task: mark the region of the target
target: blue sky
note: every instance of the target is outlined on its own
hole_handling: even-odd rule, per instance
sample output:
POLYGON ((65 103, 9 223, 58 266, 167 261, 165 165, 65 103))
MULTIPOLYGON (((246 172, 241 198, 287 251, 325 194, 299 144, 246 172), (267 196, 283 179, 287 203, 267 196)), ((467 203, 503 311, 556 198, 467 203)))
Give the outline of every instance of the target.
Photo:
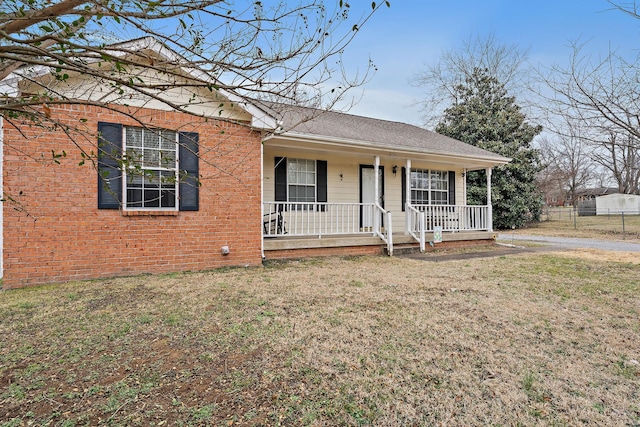
POLYGON ((508 45, 515 44, 529 51, 529 62, 535 66, 548 66, 567 63, 572 51, 569 46, 571 41, 579 40, 587 43, 584 51, 596 56, 607 54, 609 46, 626 55, 636 55, 640 50, 640 22, 614 9, 604 0, 458 0, 454 1, 420 0, 391 0, 391 7, 382 9, 369 21, 346 51, 345 61, 348 65, 365 67, 370 56, 379 69, 376 75, 361 91, 352 94, 363 97, 350 113, 421 125, 420 105, 414 105, 420 98, 420 89, 411 86, 410 79, 427 65, 436 63, 442 51, 456 49, 471 37, 493 34, 499 42, 508 45))

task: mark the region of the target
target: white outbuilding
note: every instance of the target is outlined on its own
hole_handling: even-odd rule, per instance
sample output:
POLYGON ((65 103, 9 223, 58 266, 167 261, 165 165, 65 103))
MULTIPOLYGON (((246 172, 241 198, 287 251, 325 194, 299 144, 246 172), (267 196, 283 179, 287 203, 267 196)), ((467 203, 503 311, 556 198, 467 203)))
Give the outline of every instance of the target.
POLYGON ((601 196, 596 198, 596 215, 619 214, 631 214, 640 215, 640 195, 620 194, 610 194, 612 195, 601 196))

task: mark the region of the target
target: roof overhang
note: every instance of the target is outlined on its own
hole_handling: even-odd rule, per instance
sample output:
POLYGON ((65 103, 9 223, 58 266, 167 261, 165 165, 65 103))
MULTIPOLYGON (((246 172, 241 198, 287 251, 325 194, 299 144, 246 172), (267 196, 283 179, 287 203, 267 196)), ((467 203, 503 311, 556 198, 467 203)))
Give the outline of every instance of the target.
POLYGON ((421 160, 446 165, 453 165, 470 170, 479 170, 507 164, 511 159, 495 155, 491 157, 467 156, 454 153, 433 152, 422 150, 363 141, 349 140, 291 132, 287 132, 283 134, 270 135, 264 139, 264 146, 269 147, 276 147, 318 153, 334 152, 344 156, 379 156, 383 158, 391 158, 401 160, 411 159, 412 161, 421 160))

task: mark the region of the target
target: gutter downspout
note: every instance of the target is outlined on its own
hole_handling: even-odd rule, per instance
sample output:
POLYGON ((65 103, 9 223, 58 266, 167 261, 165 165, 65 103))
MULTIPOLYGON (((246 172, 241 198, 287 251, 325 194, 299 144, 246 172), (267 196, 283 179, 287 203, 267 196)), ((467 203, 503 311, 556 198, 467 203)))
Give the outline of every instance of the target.
MULTIPOLYGON (((379 177, 380 157, 375 155, 374 162, 374 196, 373 198, 374 202, 374 206, 380 208, 379 197, 380 192, 379 189, 379 177)), ((374 228, 373 233, 375 237, 380 231, 380 218, 377 209, 374 209, 374 228)))
MULTIPOLYGON (((412 164, 410 159, 407 159, 405 169, 406 167, 405 180, 405 204, 410 206, 411 202, 411 166, 412 164)), ((411 213, 407 206, 404 206, 405 210, 405 233, 406 235, 410 234, 410 229, 411 213)))
MULTIPOLYGON (((264 142, 261 137, 260 148, 260 185, 261 199, 260 197, 261 217, 259 218, 263 219, 265 214, 264 209, 264 142)), ((267 260, 264 252, 264 236, 262 224, 261 223, 260 230, 260 235, 261 257, 262 261, 267 260)))

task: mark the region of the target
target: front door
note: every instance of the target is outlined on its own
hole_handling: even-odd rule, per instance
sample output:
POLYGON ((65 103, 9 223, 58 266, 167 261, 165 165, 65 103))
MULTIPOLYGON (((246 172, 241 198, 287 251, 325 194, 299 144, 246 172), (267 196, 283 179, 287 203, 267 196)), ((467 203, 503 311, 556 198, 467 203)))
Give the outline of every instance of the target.
MULTIPOLYGON (((375 182, 374 165, 360 165, 360 202, 364 204, 369 203, 374 203, 375 199, 375 182)), ((362 206, 361 208, 360 223, 361 228, 372 228, 374 224, 373 211, 362 206)), ((384 168, 380 165, 379 173, 378 203, 384 208, 384 168)), ((382 218, 380 224, 383 225, 382 218)))

